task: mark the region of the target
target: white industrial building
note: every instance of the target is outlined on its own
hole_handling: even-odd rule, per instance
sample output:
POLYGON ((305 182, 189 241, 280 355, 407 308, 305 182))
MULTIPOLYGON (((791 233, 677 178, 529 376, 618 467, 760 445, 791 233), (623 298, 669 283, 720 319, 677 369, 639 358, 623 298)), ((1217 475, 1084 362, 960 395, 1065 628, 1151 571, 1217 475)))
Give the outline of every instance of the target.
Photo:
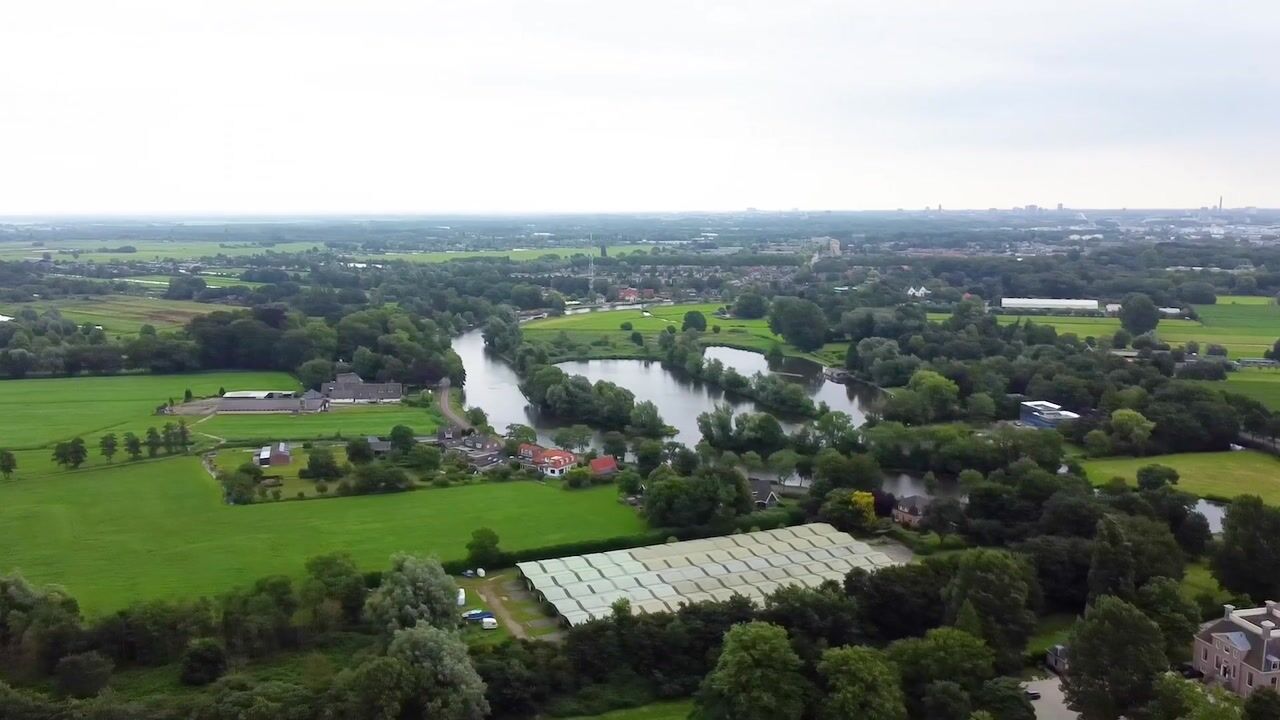
POLYGON ((1099 307, 1098 300, 1080 299, 1050 298, 1006 298, 1001 299, 1001 309, 1059 310, 1097 311, 1099 307))
POLYGON ((530 590, 553 607, 562 620, 571 626, 609 616, 613 602, 626 598, 635 612, 672 612, 685 603, 727 599, 737 594, 758 602, 778 588, 789 584, 812 588, 827 580, 841 581, 854 566, 869 570, 898 564, 884 554, 823 522, 779 529, 569 557, 519 563, 517 567, 530 590))

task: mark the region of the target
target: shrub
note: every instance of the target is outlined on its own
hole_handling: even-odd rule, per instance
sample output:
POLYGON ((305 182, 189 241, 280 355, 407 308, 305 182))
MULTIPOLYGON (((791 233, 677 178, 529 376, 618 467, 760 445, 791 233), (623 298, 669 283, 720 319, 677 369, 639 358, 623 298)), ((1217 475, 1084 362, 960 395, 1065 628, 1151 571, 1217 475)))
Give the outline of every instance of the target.
POLYGON ((628 332, 633 330, 633 324, 628 321, 621 323, 620 328, 623 331, 628 331, 628 332))
POLYGON ((202 638, 191 642, 181 660, 180 679, 183 684, 195 686, 207 685, 223 675, 227 667, 227 660, 225 650, 218 642, 210 638, 202 638))
POLYGON ((106 685, 110 678, 113 668, 113 662, 104 655, 95 651, 68 655, 59 660, 55 668, 56 685, 60 693, 77 698, 87 698, 97 695, 106 685))

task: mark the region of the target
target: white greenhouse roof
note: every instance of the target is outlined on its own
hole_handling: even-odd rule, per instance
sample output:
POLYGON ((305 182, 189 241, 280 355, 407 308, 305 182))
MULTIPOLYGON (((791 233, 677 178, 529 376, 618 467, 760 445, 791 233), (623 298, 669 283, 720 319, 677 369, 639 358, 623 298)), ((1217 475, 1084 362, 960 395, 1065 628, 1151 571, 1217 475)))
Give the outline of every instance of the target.
POLYGON ((1099 310, 1098 300, 1080 299, 1048 298, 1001 298, 1001 308, 1021 308, 1025 309, 1032 308, 1094 310, 1099 310))
POLYGON ((676 610, 682 603, 727 599, 737 593, 759 603, 771 591, 790 584, 813 588, 826 580, 842 581, 848 571, 856 566, 870 570, 898 563, 863 542, 822 522, 794 527, 522 563, 516 565, 531 587, 572 626, 609 615, 612 602, 627 598, 635 612, 662 612, 676 610))

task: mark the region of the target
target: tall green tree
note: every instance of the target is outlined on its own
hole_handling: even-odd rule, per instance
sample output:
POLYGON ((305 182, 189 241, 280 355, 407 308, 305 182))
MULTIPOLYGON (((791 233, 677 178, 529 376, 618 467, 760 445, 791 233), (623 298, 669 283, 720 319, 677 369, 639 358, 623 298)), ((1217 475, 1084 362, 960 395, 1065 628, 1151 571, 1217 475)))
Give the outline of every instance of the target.
POLYGON ((155 427, 149 427, 146 432, 145 446, 146 446, 148 457, 154 458, 158 455, 160 450, 164 443, 160 433, 155 427))
POLYGON ((1243 720, 1280 720, 1280 693, 1270 688, 1262 688, 1256 690, 1245 700, 1243 708, 1243 720))
POLYGON ((131 432, 126 432, 123 436, 123 441, 125 452, 129 455, 131 460, 136 460, 140 458, 142 454, 142 441, 137 435, 131 432))
POLYGON ((1129 541, 1119 521, 1113 516, 1108 516, 1100 520, 1094 541, 1093 550, 1088 579, 1090 598, 1094 599, 1106 595, 1110 595, 1131 600, 1135 591, 1135 566, 1133 546, 1129 541))
POLYGON ((862 720, 905 720, 906 714, 903 695, 897 670, 878 649, 860 646, 845 646, 824 651, 817 670, 827 692, 818 706, 818 717, 822 720, 844 720, 848 718, 858 718, 862 720))
POLYGON ((707 327, 707 322, 704 314, 695 310, 690 310, 684 314, 682 325, 682 330, 688 330, 705 331, 707 327))
POLYGON ((1072 629, 1068 642, 1072 657, 1071 671, 1062 682, 1068 705, 1086 720, 1117 720, 1122 717, 1133 717, 1153 699, 1156 679, 1168 670, 1169 663, 1164 650, 1164 638, 1159 627, 1139 609, 1117 597, 1103 596, 1098 598, 1072 629))
POLYGON ((1274 540, 1280 537, 1280 508, 1266 506, 1258 496, 1243 496, 1235 499, 1227 511, 1221 539, 1211 561, 1214 576, 1230 591, 1250 596, 1257 602, 1280 597, 1280 545, 1274 540))
POLYGON ((16 470, 18 466, 15 454, 9 450, 0 450, 0 473, 7 481, 16 470))
POLYGON ((118 450, 118 443, 117 436, 113 433, 108 433, 101 436, 99 443, 100 453, 111 463, 118 450))
POLYGON ((1133 335, 1141 335, 1156 329, 1160 319, 1160 312, 1158 308, 1148 295, 1141 293, 1131 293, 1123 299, 1119 317, 1122 327, 1133 335))
POLYGON ((390 430, 389 441, 394 452, 402 456, 407 455, 414 447, 416 443, 414 430, 410 427, 405 425, 396 425, 390 430))
POLYGON ((1168 577, 1155 577, 1138 589, 1134 604, 1159 626, 1163 636, 1166 657, 1173 663, 1190 660, 1192 638, 1199 627, 1200 614, 1196 605, 1182 595, 1180 582, 1168 577))
POLYGON ((1039 591, 1033 567, 1023 558, 1001 550, 980 549, 966 552, 961 556, 956 573, 944 592, 949 620, 956 622, 967 607, 971 609, 977 623, 976 632, 996 654, 997 666, 1012 671, 1019 664, 1028 639, 1036 627, 1036 610, 1039 604, 1039 591))
POLYGON ((804 715, 810 690, 809 684, 801 672, 802 662, 790 645, 785 631, 777 626, 760 622, 752 622, 733 626, 724 636, 723 648, 714 668, 704 679, 696 697, 692 718, 699 720, 800 720, 804 715))
POLYGON ((497 565, 502 559, 503 554, 499 546, 499 535, 490 528, 482 527, 472 532, 471 539, 467 544, 467 561, 469 566, 476 568, 491 567, 497 565))
POLYGON ((380 585, 367 599, 364 610, 365 616, 371 625, 388 634, 420 624, 449 628, 457 626, 456 602, 457 586, 435 558, 422 558, 403 553, 397 553, 391 557, 391 569, 384 574, 380 585))

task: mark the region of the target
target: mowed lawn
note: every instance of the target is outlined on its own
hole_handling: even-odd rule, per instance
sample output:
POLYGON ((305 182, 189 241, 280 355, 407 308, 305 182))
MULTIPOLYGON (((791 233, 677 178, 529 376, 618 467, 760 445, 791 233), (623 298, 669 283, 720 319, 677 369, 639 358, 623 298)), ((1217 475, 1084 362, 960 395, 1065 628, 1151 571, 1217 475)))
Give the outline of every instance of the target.
MULTIPOLYGON (((295 390, 300 388, 298 381, 289 374, 278 372, 215 372, 177 375, 134 375, 11 380, 0 381, 0 443, 9 449, 37 447, 74 437, 117 430, 137 431, 178 419, 172 416, 156 416, 153 411, 171 398, 180 403, 187 388, 197 397, 216 395, 220 388, 228 390, 266 389, 295 390)), ((189 424, 196 418, 187 418, 189 424)))
POLYGON ((140 296, 106 295, 4 305, 0 312, 13 316, 23 309, 29 308, 41 312, 51 308, 58 310, 64 318, 81 325, 86 323, 102 327, 107 334, 116 336, 137 334, 143 325, 151 325, 158 330, 175 330, 184 326, 193 318, 219 310, 227 311, 241 309, 232 306, 140 296))
POLYGON ((690 699, 655 703, 635 708, 624 709, 593 716, 583 716, 567 720, 686 720, 693 708, 693 703, 690 699))
POLYGON ((706 317, 708 330, 704 336, 705 343, 765 352, 775 344, 781 345, 788 354, 804 357, 821 362, 843 362, 846 343, 832 343, 813 353, 807 353, 788 345, 784 339, 770 330, 766 319, 717 318, 713 314, 725 305, 717 303, 694 303, 650 307, 645 310, 635 309, 607 310, 548 318, 527 323, 522 328, 526 336, 533 340, 549 341, 563 331, 578 343, 598 343, 602 356, 628 354, 634 347, 629 338, 632 331, 638 331, 654 345, 656 336, 671 325, 680 331, 686 312, 699 311, 706 317), (623 322, 631 322, 632 330, 621 330, 623 322), (721 333, 711 332, 714 325, 721 326, 721 333))
POLYGON ((574 492, 528 482, 485 484, 375 496, 270 503, 237 507, 223 505, 219 488, 194 457, 180 457, 60 474, 41 480, 0 481, 0 536, 6 538, 0 572, 17 570, 36 582, 64 584, 90 615, 109 612, 137 600, 214 595, 272 573, 300 577, 306 558, 333 551, 347 551, 367 570, 383 568, 392 552, 407 551, 454 559, 464 557, 471 531, 484 526, 497 531, 504 549, 514 550, 632 534, 645 529, 635 510, 617 502, 616 489, 608 486, 574 492))
MULTIPOLYGON (((204 281, 207 287, 219 288, 241 286, 252 288, 263 286, 265 283, 253 281, 246 281, 233 277, 209 275, 198 275, 200 279, 204 281)), ((132 276, 120 279, 157 288, 167 288, 173 276, 159 275, 132 276)))
POLYGON ((1162 464, 1176 469, 1180 475, 1178 489, 1200 496, 1229 499, 1245 494, 1260 496, 1267 504, 1280 505, 1280 460, 1257 450, 1170 454, 1137 458, 1110 458, 1085 460, 1083 464, 1089 479, 1094 485, 1100 485, 1115 477, 1122 477, 1131 483, 1135 483, 1138 468, 1152 464, 1162 464))
POLYGON ((395 425, 407 425, 419 435, 433 434, 442 423, 442 417, 436 407, 414 407, 398 404, 335 406, 328 412, 296 415, 284 414, 217 414, 192 426, 194 431, 233 441, 258 440, 308 440, 333 438, 338 435, 347 438, 375 435, 387 436, 395 425))

